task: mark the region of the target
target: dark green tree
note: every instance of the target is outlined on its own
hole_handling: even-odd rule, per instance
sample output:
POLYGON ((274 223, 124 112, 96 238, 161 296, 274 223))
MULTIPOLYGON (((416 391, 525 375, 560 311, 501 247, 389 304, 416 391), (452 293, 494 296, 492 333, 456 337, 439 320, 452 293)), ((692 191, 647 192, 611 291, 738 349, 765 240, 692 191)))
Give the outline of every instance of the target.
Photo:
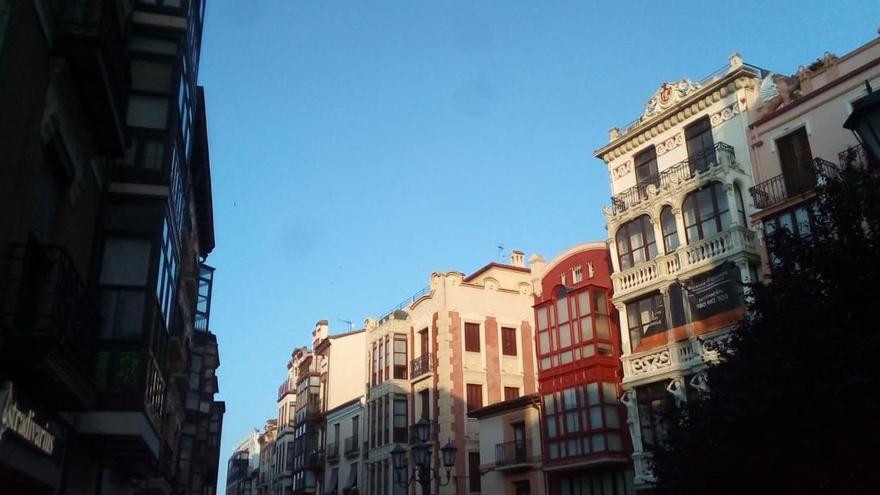
POLYGON ((810 236, 798 237, 782 229, 767 238, 775 257, 770 281, 749 287, 749 315, 729 340, 718 348, 723 359, 707 371, 710 393, 671 412, 666 443, 654 456, 657 492, 673 494, 816 493, 864 494, 880 492, 880 177, 864 168, 847 167, 818 188, 810 236))

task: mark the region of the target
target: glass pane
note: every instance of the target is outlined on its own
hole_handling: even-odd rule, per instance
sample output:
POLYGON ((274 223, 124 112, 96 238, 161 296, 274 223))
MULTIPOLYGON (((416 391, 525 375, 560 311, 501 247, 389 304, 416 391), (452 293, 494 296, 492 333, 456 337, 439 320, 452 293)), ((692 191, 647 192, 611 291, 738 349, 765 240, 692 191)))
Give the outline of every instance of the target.
POLYGON ((599 314, 608 314, 608 311, 605 292, 599 291, 595 291, 594 296, 596 303, 596 307, 595 311, 599 314))
POLYGON ((581 348, 583 358, 587 358, 592 356, 595 355, 595 349, 593 344, 588 344, 590 345, 586 345, 581 348))
POLYGON ((607 404, 617 404, 617 395, 616 386, 611 383, 602 383, 602 389, 604 402, 607 404))
POLYGON ((539 354, 546 354, 550 352, 549 331, 544 331, 539 333, 539 354))
POLYGON ((570 327, 568 323, 566 323, 559 326, 559 347, 562 348, 569 347, 571 344, 571 336, 570 327))
POLYGON ((590 408, 590 429, 598 429, 603 427, 602 412, 602 407, 597 406, 590 408))
POLYGON ((129 99, 128 124, 132 126, 156 129, 165 129, 167 124, 168 102, 167 98, 140 95, 132 95, 129 99))
POLYGON ((591 450, 594 452, 600 452, 605 450, 605 439, 603 434, 599 434, 591 436, 591 450))
POLYGON ((588 405, 598 405, 600 402, 599 387, 598 383, 589 383, 587 385, 587 389, 588 405))
POLYGON ((573 409, 577 407, 576 390, 575 388, 568 388, 563 391, 564 407, 565 410, 569 410, 573 409))
POLYGON ((172 74, 171 66, 167 64, 135 59, 131 61, 132 87, 134 89, 162 92, 168 92, 171 86, 172 74))
POLYGON ((545 330, 548 325, 547 313, 548 309, 547 307, 543 307, 538 309, 537 313, 538 317, 538 330, 545 330))
POLYGON ((566 351, 560 354, 560 360, 561 364, 567 364, 572 362, 572 352, 570 351, 566 351))
POLYGON ((585 291, 578 294, 578 303, 581 315, 585 315, 590 312, 590 308, 589 293, 585 291))
POLYGON ((149 240, 116 238, 106 238, 100 280, 101 284, 112 285, 142 286, 146 284, 150 258, 151 246, 149 240))
POLYGON ((606 426, 610 428, 620 428, 620 421, 618 409, 616 406, 605 406, 605 418, 606 426))
POLYGON ((143 323, 144 293, 140 291, 105 291, 102 297, 102 311, 103 323, 101 335, 104 338, 117 338, 136 337, 140 335, 143 323))
POLYGON ((623 451, 622 439, 621 435, 617 433, 608 433, 608 449, 611 451, 623 451))
POLYGON ((553 437, 557 436, 556 422, 555 417, 551 415, 547 417, 547 426, 548 436, 553 437))
POLYGON ((608 316, 602 315, 597 315, 595 319, 596 321, 596 335, 598 339, 608 340, 610 337, 609 319, 608 316))
POLYGON ((581 341, 588 341, 593 339, 592 317, 586 316, 588 317, 581 318, 581 341))
POLYGON ((542 358, 541 361, 541 368, 542 370, 551 368, 550 358, 549 357, 547 358, 542 358))
POLYGON ((571 320, 575 320, 579 315, 578 308, 576 302, 576 297, 573 296, 569 298, 569 305, 571 309, 571 314, 570 316, 571 320))
POLYGON ((560 323, 568 321, 569 317, 568 316, 568 310, 566 301, 565 297, 557 300, 556 304, 557 310, 557 317, 560 323))
POLYGON ((554 403, 553 394, 546 394, 544 396, 545 414, 553 414, 555 411, 554 403))
POLYGON ((798 232, 802 236, 808 235, 811 231, 808 212, 806 208, 800 207, 794 211, 798 232))

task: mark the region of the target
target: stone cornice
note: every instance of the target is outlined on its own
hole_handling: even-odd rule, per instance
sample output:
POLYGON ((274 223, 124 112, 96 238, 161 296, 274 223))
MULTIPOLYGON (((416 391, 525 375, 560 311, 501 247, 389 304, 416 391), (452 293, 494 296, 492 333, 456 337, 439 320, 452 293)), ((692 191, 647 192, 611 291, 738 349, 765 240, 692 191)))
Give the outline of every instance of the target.
POLYGON ((606 164, 636 149, 657 136, 705 110, 713 104, 741 89, 755 87, 759 77, 750 66, 741 66, 683 99, 679 104, 655 117, 640 123, 613 141, 594 152, 594 156, 603 160, 606 164))

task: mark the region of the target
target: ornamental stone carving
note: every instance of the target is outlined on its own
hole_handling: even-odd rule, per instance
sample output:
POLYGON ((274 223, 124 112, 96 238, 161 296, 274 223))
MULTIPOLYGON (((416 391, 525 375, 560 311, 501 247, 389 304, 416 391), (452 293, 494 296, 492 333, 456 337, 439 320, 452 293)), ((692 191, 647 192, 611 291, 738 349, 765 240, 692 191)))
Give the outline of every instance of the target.
POLYGON ((660 352, 640 357, 632 358, 631 365, 633 370, 633 374, 638 374, 654 372, 671 366, 670 354, 668 349, 667 349, 660 352))
POLYGON ((716 127, 738 115, 745 109, 745 104, 742 102, 736 102, 711 115, 710 118, 710 123, 712 127, 716 127))
POLYGON ((678 134, 669 138, 665 141, 656 145, 656 152, 657 156, 661 156, 669 151, 676 148, 681 145, 685 142, 684 133, 678 133, 678 134))
POLYGON ((618 166, 613 169, 612 173, 614 180, 624 176, 628 175, 632 171, 633 163, 631 160, 627 160, 627 161, 618 166))
POLYGON ((673 106, 690 94, 701 88, 699 84, 695 83, 688 79, 684 79, 679 81, 671 83, 663 83, 651 98, 646 105, 642 118, 647 119, 659 114, 673 106))

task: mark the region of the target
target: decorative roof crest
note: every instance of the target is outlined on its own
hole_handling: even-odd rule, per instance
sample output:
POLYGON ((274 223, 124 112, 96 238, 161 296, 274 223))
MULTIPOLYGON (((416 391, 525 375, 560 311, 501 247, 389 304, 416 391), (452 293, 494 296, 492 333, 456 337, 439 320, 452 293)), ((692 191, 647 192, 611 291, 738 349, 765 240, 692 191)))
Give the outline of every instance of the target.
POLYGON ((688 95, 700 89, 701 85, 688 79, 684 79, 671 83, 664 82, 647 103, 642 116, 643 120, 653 117, 672 107, 688 95))

